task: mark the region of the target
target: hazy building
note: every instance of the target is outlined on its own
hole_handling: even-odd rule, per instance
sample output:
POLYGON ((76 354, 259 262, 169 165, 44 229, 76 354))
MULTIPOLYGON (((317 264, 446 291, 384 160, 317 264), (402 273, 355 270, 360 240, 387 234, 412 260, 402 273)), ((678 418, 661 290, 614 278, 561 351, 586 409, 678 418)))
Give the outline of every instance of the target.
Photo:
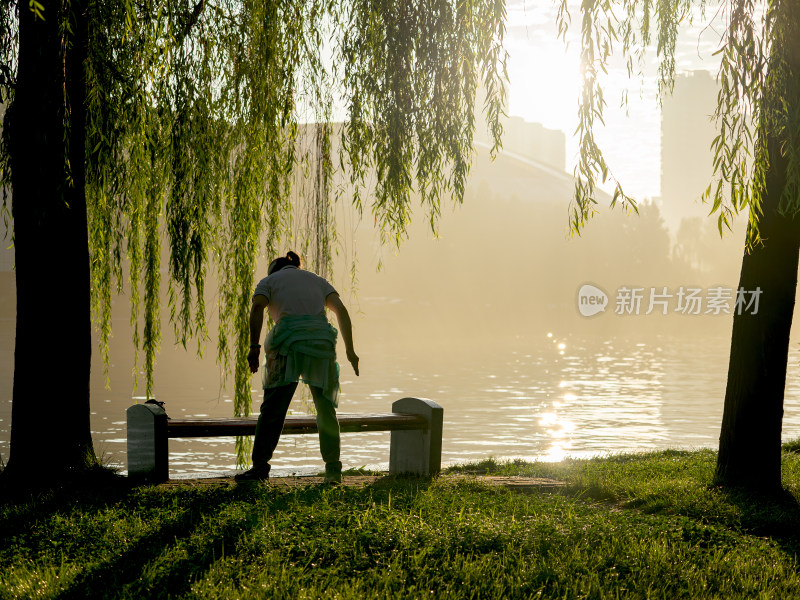
MULTIPOLYGON (((525 159, 541 163, 558 171, 564 171, 566 163, 566 138, 564 132, 559 130, 549 129, 538 123, 525 121, 522 117, 513 116, 505 119, 503 123, 504 128, 502 140, 503 152, 518 155, 525 159)), ((490 140, 486 127, 479 123, 476 127, 475 140, 478 144, 489 144, 490 140)))
POLYGON ((716 133, 716 128, 712 118, 716 105, 718 85, 710 73, 703 69, 676 76, 673 94, 663 98, 661 129, 661 197, 659 201, 662 216, 674 236, 682 218, 706 216, 711 208, 701 202, 700 197, 710 182, 713 171, 711 145, 716 133))

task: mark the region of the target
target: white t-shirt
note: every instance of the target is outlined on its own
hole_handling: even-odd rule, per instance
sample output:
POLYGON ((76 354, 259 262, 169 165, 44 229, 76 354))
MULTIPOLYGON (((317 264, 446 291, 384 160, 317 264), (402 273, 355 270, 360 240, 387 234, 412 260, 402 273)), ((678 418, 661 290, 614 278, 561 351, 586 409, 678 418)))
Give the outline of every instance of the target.
POLYGON ((284 315, 325 315, 325 300, 328 295, 336 292, 332 285, 325 279, 309 271, 292 266, 288 266, 275 273, 261 280, 256 287, 254 295, 262 295, 267 298, 269 314, 276 324, 284 315))

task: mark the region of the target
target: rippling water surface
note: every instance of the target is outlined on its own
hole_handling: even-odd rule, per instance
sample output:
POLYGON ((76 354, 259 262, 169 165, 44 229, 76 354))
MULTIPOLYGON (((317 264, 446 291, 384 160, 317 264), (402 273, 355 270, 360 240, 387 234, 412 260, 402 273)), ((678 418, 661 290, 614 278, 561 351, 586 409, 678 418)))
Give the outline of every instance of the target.
MULTIPOLYGON (((714 447, 718 438, 728 354, 727 342, 717 339, 684 340, 660 337, 649 343, 620 339, 599 342, 552 335, 514 344, 499 352, 466 352, 456 347, 452 352, 362 358, 362 377, 353 377, 348 365, 343 366, 340 412, 387 412, 393 400, 406 396, 428 397, 444 406, 443 462, 448 463, 494 457, 520 457, 553 460, 643 449, 714 447)), ((108 462, 125 466, 125 411, 131 396, 115 395, 101 388, 94 390, 93 432, 96 448, 108 462)), ((173 474, 234 469, 233 438, 170 440, 170 467, 173 474)), ((230 397, 161 381, 156 396, 166 400, 170 416, 228 416, 233 413, 230 397)), ((383 466, 388 462, 389 433, 343 434, 342 459, 346 467, 383 466)), ((283 437, 272 464, 281 473, 322 468, 315 435, 283 437)), ((785 408, 784 439, 799 437, 800 354, 797 343, 792 343, 785 408)), ((0 414, 0 452, 7 458, 10 403, 0 414)), ((304 412, 299 392, 291 409, 304 412)))

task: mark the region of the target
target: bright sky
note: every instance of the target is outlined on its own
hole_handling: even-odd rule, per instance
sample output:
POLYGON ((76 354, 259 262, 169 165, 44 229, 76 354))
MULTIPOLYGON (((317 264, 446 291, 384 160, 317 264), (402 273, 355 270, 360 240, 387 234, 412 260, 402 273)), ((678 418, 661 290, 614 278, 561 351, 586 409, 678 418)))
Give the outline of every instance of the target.
MULTIPOLYGON (((580 87, 578 38, 580 22, 579 4, 571 9, 573 25, 568 35, 569 47, 557 38, 555 1, 535 2, 531 0, 508 0, 508 19, 506 45, 509 56, 509 113, 567 133, 567 164, 570 171, 574 163, 579 141, 572 136, 577 124, 577 104, 580 87)), ((622 182, 626 192, 638 198, 654 197, 660 195, 660 111, 656 97, 655 49, 647 55, 651 65, 643 83, 640 79, 628 80, 622 61, 612 66, 604 85, 606 101, 606 128, 598 136, 613 174, 622 182), (622 90, 628 88, 628 118, 619 106, 622 90)), ((712 54, 716 49, 721 24, 718 17, 714 27, 706 28, 705 24, 688 27, 680 35, 676 57, 677 72, 705 69, 716 75, 719 61, 712 54)), ((708 23, 714 12, 709 10, 708 23)))

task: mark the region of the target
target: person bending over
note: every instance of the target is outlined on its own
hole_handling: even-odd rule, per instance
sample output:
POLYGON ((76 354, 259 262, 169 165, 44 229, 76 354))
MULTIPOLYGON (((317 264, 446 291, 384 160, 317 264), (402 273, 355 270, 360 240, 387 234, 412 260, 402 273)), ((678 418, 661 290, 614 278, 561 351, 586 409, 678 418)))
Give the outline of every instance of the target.
POLYGON ((270 263, 267 276, 258 283, 253 296, 250 318, 250 349, 247 360, 253 374, 259 369, 260 347, 259 342, 265 307, 275 324, 264 340, 266 367, 263 378, 264 396, 256 429, 252 455, 252 468, 235 476, 237 481, 268 480, 271 459, 280 437, 287 411, 299 381, 309 385, 315 406, 321 453, 325 464, 326 482, 337 483, 341 481, 340 443, 339 428, 335 410, 338 404, 339 370, 335 354, 337 331, 327 320, 325 308, 329 308, 335 315, 344 341, 348 360, 357 376, 359 359, 354 350, 350 317, 337 292, 327 280, 309 271, 300 268, 300 257, 292 251, 270 263))

